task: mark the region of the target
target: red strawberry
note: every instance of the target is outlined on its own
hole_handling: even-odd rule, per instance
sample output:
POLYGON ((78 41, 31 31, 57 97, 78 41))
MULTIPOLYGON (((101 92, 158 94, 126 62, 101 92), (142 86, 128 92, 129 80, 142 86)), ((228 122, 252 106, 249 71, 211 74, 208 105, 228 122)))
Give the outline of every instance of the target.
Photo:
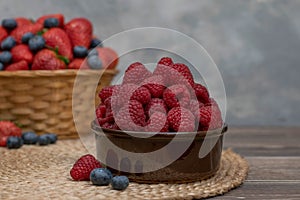
POLYGON ((89 154, 83 156, 78 160, 77 160, 70 171, 70 174, 73 179, 73 180, 77 181, 90 180, 90 174, 93 169, 102 167, 99 161, 93 156, 89 154))
POLYGON ((86 59, 80 58, 76 58, 72 60, 72 61, 68 66, 69 69, 89 69, 88 65, 83 61, 86 59))
POLYGON ((14 19, 17 21, 17 26, 20 27, 25 25, 29 25, 34 23, 30 20, 31 19, 20 17, 14 19))
POLYGON ((193 86, 194 91, 197 98, 197 99, 203 103, 209 103, 209 94, 207 88, 202 85, 198 83, 195 83, 193 86))
POLYGON ((54 18, 58 19, 59 23, 59 27, 62 27, 63 29, 64 23, 64 15, 62 14, 57 13, 59 14, 50 14, 42 16, 41 17, 37 19, 36 23, 38 23, 42 25, 44 25, 44 21, 49 18, 54 18))
POLYGON ((3 136, 15 136, 20 137, 22 133, 22 130, 12 122, 10 121, 0 121, 0 134, 1 138, 3 136))
POLYGON ((34 34, 35 34, 43 29, 43 26, 41 24, 35 23, 37 24, 33 24, 21 26, 14 29, 10 34, 13 38, 14 37, 17 43, 21 44, 22 36, 26 33, 30 32, 34 34))
POLYGON ((64 30, 59 28, 52 28, 42 35, 43 36, 46 42, 46 45, 52 48, 58 48, 58 53, 63 56, 69 59, 70 62, 73 58, 73 55, 71 42, 68 36, 64 30))
POLYGON ((66 68, 66 64, 61 60, 60 56, 58 56, 55 52, 48 49, 44 49, 40 51, 35 55, 32 66, 32 70, 51 70, 64 69, 66 68))
POLYGON ((29 64, 31 64, 33 60, 33 55, 28 46, 28 45, 21 44, 16 46, 11 49, 12 59, 13 62, 17 62, 23 60, 24 60, 29 64))
POLYGON ((90 44, 92 37, 93 28, 91 23, 88 19, 82 18, 74 18, 65 25, 64 28, 66 32, 71 40, 73 47, 76 46, 83 46, 89 49, 90 44))
POLYGON ((6 30, 7 29, 4 29, 1 25, 0 27, 0 44, 8 35, 8 34, 6 30))
POLYGON ((17 62, 9 65, 5 68, 6 71, 10 71, 25 70, 29 70, 29 66, 27 62, 28 61, 22 60, 21 60, 17 62))
POLYGON ((141 83, 142 81, 151 76, 151 72, 149 71, 148 70, 143 64, 139 62, 135 62, 130 65, 125 72, 125 74, 123 80, 123 84, 132 83, 137 85, 141 83))
POLYGON ((118 63, 118 54, 112 49, 108 47, 104 47, 102 48, 97 48, 98 53, 99 57, 102 62, 103 66, 103 68, 110 69, 115 69, 118 63))
POLYGON ((184 108, 180 107, 175 107, 170 110, 167 117, 168 122, 171 129, 176 132, 188 132, 195 131, 195 118, 193 114, 188 110, 184 108))

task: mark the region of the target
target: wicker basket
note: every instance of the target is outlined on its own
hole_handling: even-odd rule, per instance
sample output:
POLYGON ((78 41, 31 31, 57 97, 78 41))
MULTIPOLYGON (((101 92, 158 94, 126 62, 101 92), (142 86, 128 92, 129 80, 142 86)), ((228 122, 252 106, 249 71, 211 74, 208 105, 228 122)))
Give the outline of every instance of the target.
MULTIPOLYGON (((60 70, 52 71, 44 70, 42 71, 22 71, 8 72, 4 71, 0 72, 0 119, 5 120, 11 120, 19 123, 23 125, 23 130, 32 130, 38 133, 51 132, 57 133, 60 139, 73 138, 78 137, 74 124, 72 109, 72 102, 73 86, 77 73, 81 80, 80 88, 75 91, 89 92, 95 92, 89 89, 95 77, 99 78, 99 74, 102 74, 101 78, 98 84, 96 92, 97 92, 104 86, 109 85, 112 79, 117 72, 116 70, 79 70, 60 70)), ((93 100, 97 100, 97 94, 88 103, 82 96, 81 98, 80 92, 76 96, 77 100, 82 98, 83 103, 87 105, 93 105, 93 100)), ((83 106, 84 109, 93 109, 89 106, 83 106)), ((78 111, 84 115, 85 110, 78 111)))

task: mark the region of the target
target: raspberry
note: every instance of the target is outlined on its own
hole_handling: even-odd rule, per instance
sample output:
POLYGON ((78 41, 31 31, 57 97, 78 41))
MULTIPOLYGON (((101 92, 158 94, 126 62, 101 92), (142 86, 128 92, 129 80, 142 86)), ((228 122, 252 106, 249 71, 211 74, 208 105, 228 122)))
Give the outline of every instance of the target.
POLYGON ((100 104, 97 108, 96 110, 96 114, 99 125, 101 126, 105 123, 113 123, 114 121, 113 115, 112 114, 110 110, 109 112, 111 113, 108 113, 106 108, 104 104, 100 104))
POLYGON ((8 121, 0 121, 0 136, 14 136, 21 137, 21 133, 23 131, 12 122, 8 121))
POLYGON ((203 130, 205 131, 209 129, 214 129, 221 128, 223 124, 221 113, 218 106, 216 105, 212 105, 210 106, 204 106, 200 108, 199 115, 199 125, 198 130, 203 130))
POLYGON ((79 181, 86 180, 90 180, 90 174, 93 169, 102 167, 99 161, 96 160, 95 157, 89 154, 83 156, 78 160, 77 160, 70 171, 70 174, 73 179, 74 180, 79 181))
POLYGON ((193 76, 191 72, 188 67, 184 64, 180 63, 175 63, 177 64, 173 64, 172 67, 174 69, 182 75, 183 76, 179 76, 179 81, 178 79, 176 80, 175 78, 176 83, 181 83, 186 84, 187 81, 192 87, 194 85, 194 81, 193 76))
POLYGON ((180 106, 184 107, 188 105, 190 100, 190 94, 186 86, 182 85, 174 85, 170 87, 169 87, 165 90, 163 94, 163 98, 166 104, 170 109, 174 107, 178 107, 180 106))
POLYGON ((195 118, 192 113, 188 110, 184 108, 176 107, 170 110, 167 116, 167 121, 168 119, 169 126, 173 131, 178 132, 189 132, 194 131, 195 127, 195 118))
POLYGON ((103 88, 102 87, 101 91, 100 91, 98 96, 99 96, 102 102, 103 102, 108 98, 111 96, 112 96, 114 89, 118 86, 107 86, 103 88))
POLYGON ((135 62, 130 65, 125 72, 125 74, 123 80, 123 84, 134 83, 132 84, 137 84, 137 85, 141 83, 142 81, 151 76, 151 72, 149 71, 148 70, 143 64, 139 62, 135 62))
POLYGON ((167 113, 167 107, 164 101, 164 100, 158 98, 154 98, 146 105, 145 110, 145 112, 147 116, 151 116, 154 112, 158 112, 167 113))
POLYGON ((207 87, 205 87, 202 85, 198 83, 195 83, 193 87, 195 94, 198 100, 204 103, 208 103, 210 102, 209 99, 209 94, 206 88, 207 87))
POLYGON ((165 57, 161 59, 160 60, 157 65, 153 73, 156 76, 162 76, 164 81, 166 85, 170 85, 173 81, 172 79, 176 77, 173 75, 175 70, 173 69, 172 68, 173 62, 171 58, 165 57))
POLYGON ((144 125, 145 125, 146 117, 144 113, 143 105, 139 102, 135 100, 131 100, 128 105, 123 106, 117 114, 115 118, 116 124, 123 130, 136 131, 141 130, 144 125))
POLYGON ((158 75, 156 76, 152 76, 142 82, 142 85, 147 88, 150 92, 152 97, 154 98, 158 98, 162 97, 163 92, 165 89, 163 78, 162 76, 158 75))
POLYGON ((99 118, 104 118, 106 114, 106 108, 104 104, 101 104, 97 107, 96 112, 96 116, 99 120, 99 118))
POLYGON ((144 105, 148 103, 151 99, 151 95, 148 89, 147 88, 142 86, 142 87, 137 88, 133 93, 130 100, 136 100, 143 104, 144 105))
POLYGON ((145 131, 150 132, 168 132, 168 123, 167 118, 165 114, 161 112, 154 112, 151 116, 147 123, 147 126, 145 127, 145 131))
POLYGON ((105 122, 107 123, 105 123, 100 127, 104 128, 116 130, 119 130, 119 128, 114 122, 113 124, 111 123, 105 122))
POLYGON ((158 63, 158 65, 171 66, 173 65, 173 62, 171 58, 167 57, 163 57, 163 59, 162 57, 158 63))
POLYGON ((192 112, 196 119, 198 119, 199 113, 199 109, 203 106, 205 105, 201 102, 197 100, 193 99, 191 101, 190 99, 189 105, 188 107, 191 112, 192 112))
POLYGON ((115 101, 111 101, 113 107, 113 111, 116 111, 120 109, 124 104, 128 104, 128 103, 134 92, 138 87, 137 85, 133 84, 129 83, 131 84, 125 84, 121 85, 119 89, 115 92, 113 92, 114 99, 111 99, 115 101))

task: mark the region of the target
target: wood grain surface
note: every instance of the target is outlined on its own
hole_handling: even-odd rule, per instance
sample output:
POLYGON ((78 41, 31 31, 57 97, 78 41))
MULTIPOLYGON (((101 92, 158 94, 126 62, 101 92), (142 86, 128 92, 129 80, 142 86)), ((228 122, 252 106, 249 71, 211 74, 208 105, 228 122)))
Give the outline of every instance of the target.
POLYGON ((250 169, 247 180, 245 182, 242 186, 222 196, 215 197, 214 199, 267 199, 277 199, 300 200, 300 128, 294 127, 287 128, 275 127, 257 127, 253 128, 247 127, 236 127, 234 128, 230 128, 225 137, 224 149, 231 148, 236 152, 240 154, 246 158, 250 165, 250 169))

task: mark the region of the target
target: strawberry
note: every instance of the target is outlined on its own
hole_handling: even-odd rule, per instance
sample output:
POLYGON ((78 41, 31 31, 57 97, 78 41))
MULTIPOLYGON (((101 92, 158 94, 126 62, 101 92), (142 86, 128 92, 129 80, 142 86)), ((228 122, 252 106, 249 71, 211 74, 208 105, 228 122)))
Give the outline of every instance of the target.
POLYGON ((15 63, 11 64, 5 68, 6 71, 10 71, 25 70, 29 70, 29 67, 27 61, 23 60, 21 60, 15 63))
POLYGON ((71 40, 73 47, 76 46, 83 46, 89 49, 90 43, 92 39, 92 35, 93 29, 91 22, 87 19, 83 18, 74 18, 65 25, 64 28, 66 32, 71 40))
POLYGON ((80 58, 75 58, 68 66, 69 69, 89 69, 88 65, 83 61, 86 59, 80 58))
POLYGON ((70 171, 70 174, 73 179, 73 180, 77 181, 90 180, 90 174, 93 169, 102 167, 99 161, 93 156, 89 154, 87 154, 78 159, 70 171))
POLYGON ((24 60, 29 64, 31 64, 33 60, 33 55, 28 46, 23 44, 19 44, 21 45, 18 45, 12 48, 11 51, 12 56, 12 60, 15 64, 15 62, 20 62, 18 61, 24 60))
POLYGON ((118 54, 112 49, 108 47, 104 47, 102 48, 97 48, 98 53, 99 57, 102 62, 103 68, 110 69, 115 69, 118 63, 118 54))
POLYGON ((64 15, 59 13, 57 14, 50 14, 42 16, 41 17, 37 19, 36 23, 38 23, 42 25, 44 25, 44 21, 49 18, 57 18, 59 22, 59 27, 62 27, 63 29, 64 23, 64 15))
POLYGON ((17 21, 17 26, 20 27, 25 25, 29 25, 34 23, 30 20, 31 19, 20 17, 14 19, 17 21))
POLYGON ((6 146, 6 141, 8 137, 13 136, 21 137, 22 131, 19 127, 16 126, 13 122, 7 121, 0 121, 0 146, 6 146))
POLYGON ((73 58, 72 47, 71 42, 68 36, 64 30, 59 28, 52 28, 42 35, 43 36, 46 42, 46 45, 50 47, 55 49, 58 48, 58 53, 63 56, 69 59, 70 62, 73 58))
POLYGON ((22 36, 26 33, 30 32, 34 34, 35 34, 43 29, 43 26, 40 24, 36 23, 36 24, 25 25, 20 27, 15 28, 11 33, 10 35, 15 39, 18 44, 21 44, 22 42, 22 36))
POLYGON ((4 29, 1 25, 0 27, 0 44, 8 35, 8 34, 6 30, 7 29, 4 29))
POLYGON ((35 55, 32 66, 32 70, 50 70, 65 69, 66 67, 66 65, 63 60, 65 58, 61 56, 56 54, 55 52, 48 49, 44 49, 40 51, 35 55))

